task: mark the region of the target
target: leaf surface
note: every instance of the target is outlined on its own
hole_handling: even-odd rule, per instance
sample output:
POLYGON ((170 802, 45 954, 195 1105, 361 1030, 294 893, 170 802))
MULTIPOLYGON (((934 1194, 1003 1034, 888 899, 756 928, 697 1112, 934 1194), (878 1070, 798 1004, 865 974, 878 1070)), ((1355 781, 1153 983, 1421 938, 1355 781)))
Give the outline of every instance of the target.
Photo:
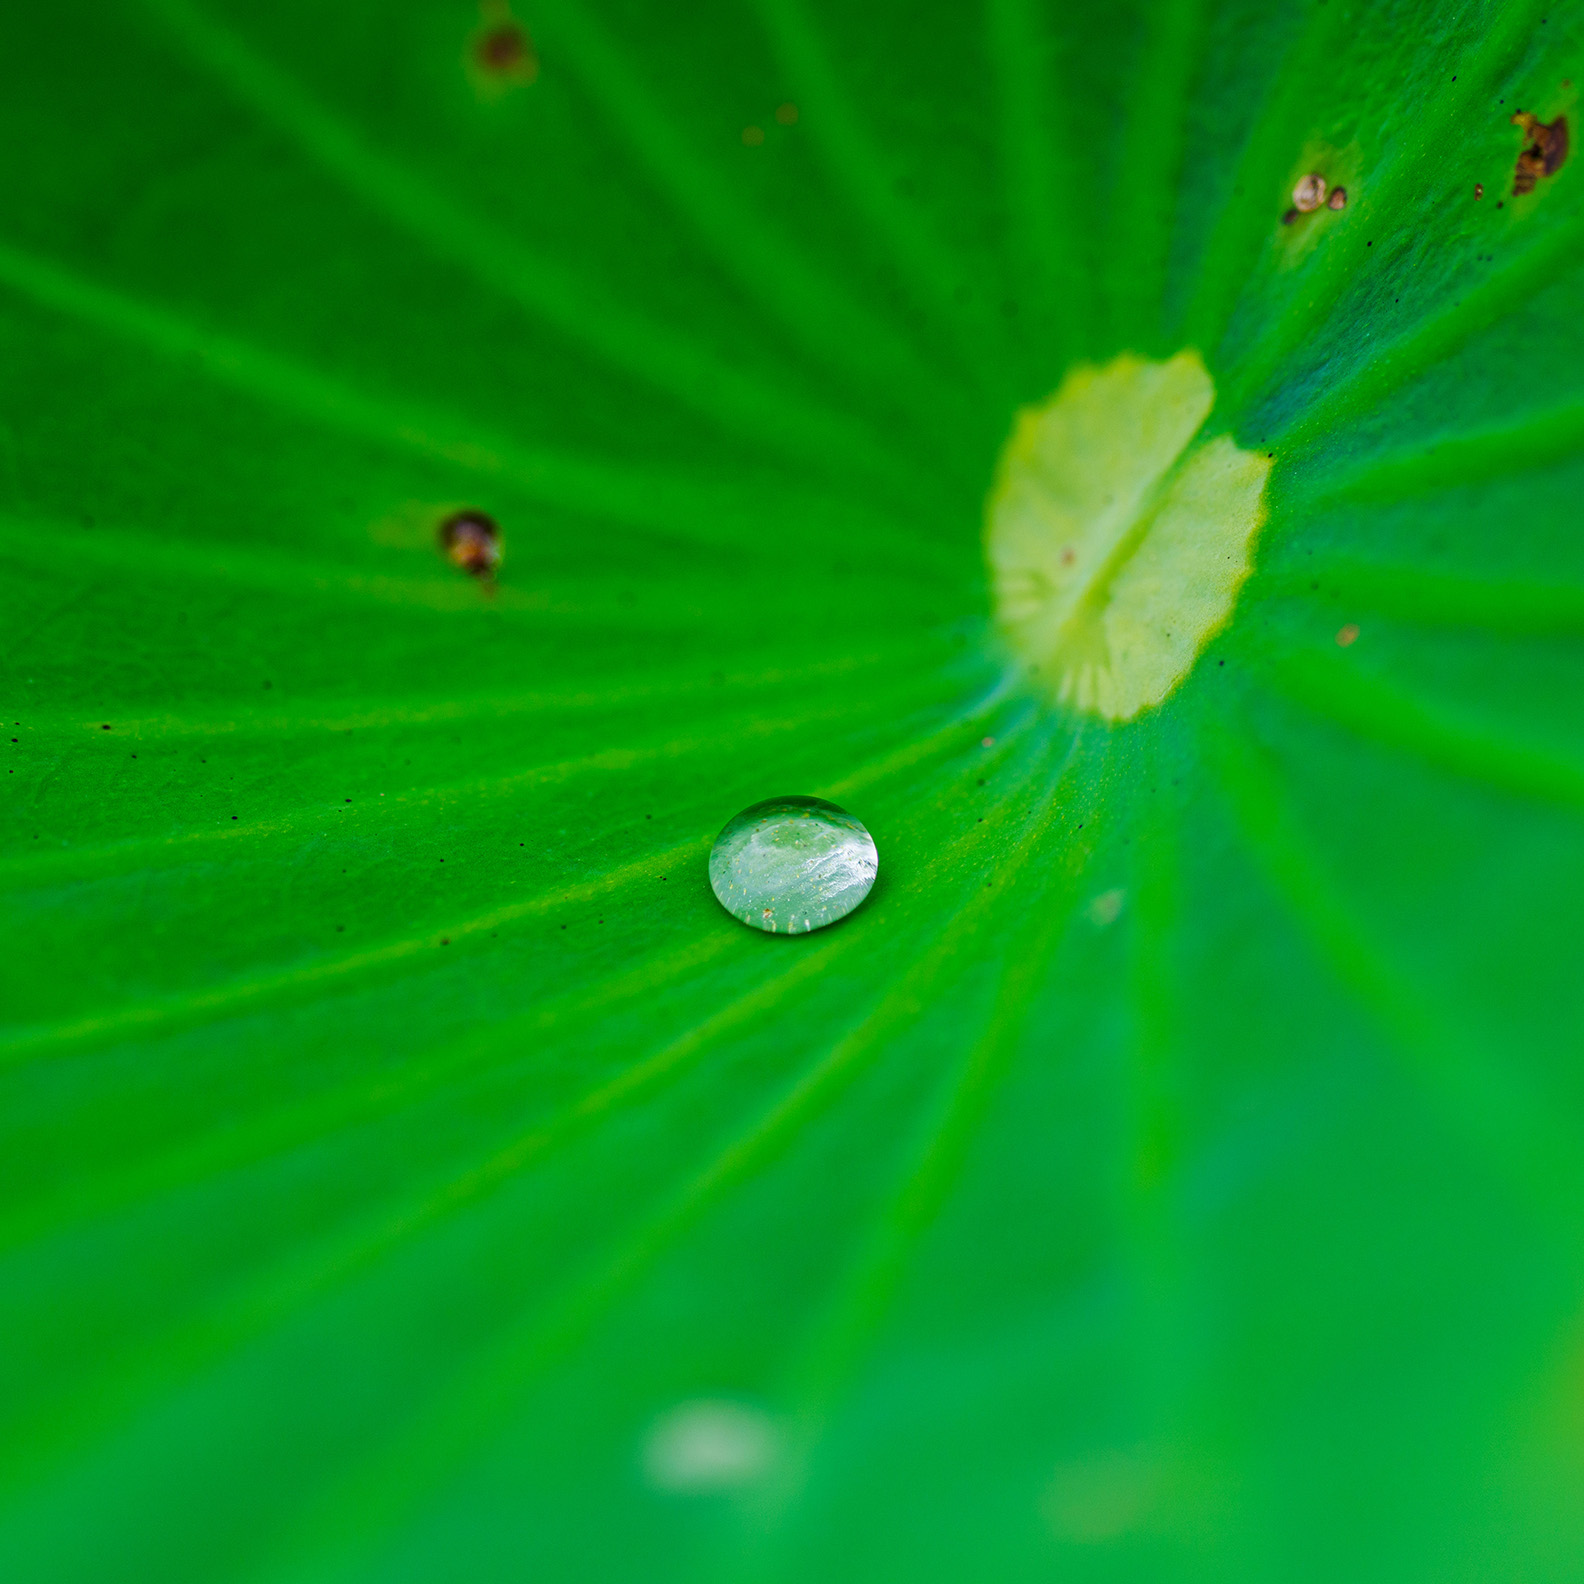
POLYGON ((470 52, 504 12, 463 6, 99 0, 0 19, 0 295, 6 941, 0 1038, 0 1553, 13 1580, 1576 1579, 1584 1536, 1580 931, 1584 918, 1584 221, 1577 158, 1514 197, 1518 109, 1575 124, 1584 17, 1576 4, 869 5, 544 0, 525 14, 539 73, 495 84, 470 52), (1263 522, 1234 612, 1164 703, 1115 724, 1053 705, 1008 663, 983 554, 984 507, 1013 422, 1082 366, 1189 350, 1214 380, 1210 430, 1270 460, 1263 522), (794 941, 741 928, 709 893, 709 842, 739 808, 786 793, 836 800, 874 834, 881 878, 851 919, 794 941), (501 523, 507 553, 493 591, 444 562, 436 525, 465 506, 501 523), (1308 170, 1346 188, 1346 207, 1281 220, 1308 170))

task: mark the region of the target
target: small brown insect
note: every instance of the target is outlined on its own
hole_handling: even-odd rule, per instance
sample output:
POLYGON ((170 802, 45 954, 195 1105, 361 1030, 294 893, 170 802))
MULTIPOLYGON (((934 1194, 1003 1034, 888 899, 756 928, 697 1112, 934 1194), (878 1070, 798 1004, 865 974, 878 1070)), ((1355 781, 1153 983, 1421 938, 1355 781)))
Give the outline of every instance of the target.
POLYGON ((1474 196, 1476 200, 1482 199, 1484 191, 1483 185, 1477 182, 1474 187, 1474 196))
POLYGON ((1530 113, 1518 111, 1511 118, 1512 123, 1520 127, 1528 140, 1517 158, 1514 177, 1513 194, 1519 196, 1533 191, 1539 179, 1552 176, 1561 168, 1568 155, 1569 140, 1566 116, 1559 115, 1549 126, 1530 113))
POLYGON ((1326 196, 1328 183, 1322 174, 1312 172, 1302 176, 1292 191, 1293 206, 1301 213, 1311 212, 1320 207, 1326 196))
POLYGON ((481 580, 491 580, 503 556, 502 536, 495 521, 482 511, 469 509, 449 516, 440 525, 439 538, 442 549, 452 564, 481 580))
POLYGON ((1347 205, 1347 192, 1344 187, 1338 186, 1331 190, 1326 206, 1333 211, 1341 211, 1347 205))

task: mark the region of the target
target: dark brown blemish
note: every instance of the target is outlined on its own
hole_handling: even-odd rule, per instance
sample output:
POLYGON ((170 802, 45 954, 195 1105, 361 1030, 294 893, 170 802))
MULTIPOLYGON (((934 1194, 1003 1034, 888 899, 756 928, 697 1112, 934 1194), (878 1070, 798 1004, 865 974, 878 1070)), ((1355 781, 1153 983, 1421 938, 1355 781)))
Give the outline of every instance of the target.
POLYGON ((1474 187, 1474 198, 1477 200, 1482 199, 1484 191, 1483 184, 1477 182, 1474 187))
POLYGON ((1566 161, 1569 143, 1566 116, 1560 115, 1548 125, 1529 113, 1517 110, 1510 120, 1522 129, 1527 140, 1517 159, 1514 176, 1513 195, 1520 196, 1532 192, 1540 179, 1554 175, 1566 161))
POLYGON ((442 549, 453 565, 482 580, 491 580, 502 558, 503 548, 500 530, 492 518, 480 511, 469 509, 452 515, 443 521, 439 530, 439 538, 442 549))
POLYGON ((486 0, 481 6, 483 25, 475 36, 472 47, 473 64, 486 80, 500 88, 532 83, 538 76, 539 61, 527 28, 510 15, 510 6, 501 0, 486 0))

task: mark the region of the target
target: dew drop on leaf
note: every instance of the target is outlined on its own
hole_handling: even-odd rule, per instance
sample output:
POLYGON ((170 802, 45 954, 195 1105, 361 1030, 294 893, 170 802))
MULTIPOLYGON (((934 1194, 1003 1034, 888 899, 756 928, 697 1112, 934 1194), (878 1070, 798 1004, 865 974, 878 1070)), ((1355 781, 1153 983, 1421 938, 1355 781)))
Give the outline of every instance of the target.
POLYGON ((728 822, 715 841, 709 860, 710 884, 723 907, 742 922, 770 933, 807 933, 843 918, 861 904, 874 885, 878 860, 874 842, 860 821, 833 803, 813 797, 795 796, 770 799, 747 808, 728 822))

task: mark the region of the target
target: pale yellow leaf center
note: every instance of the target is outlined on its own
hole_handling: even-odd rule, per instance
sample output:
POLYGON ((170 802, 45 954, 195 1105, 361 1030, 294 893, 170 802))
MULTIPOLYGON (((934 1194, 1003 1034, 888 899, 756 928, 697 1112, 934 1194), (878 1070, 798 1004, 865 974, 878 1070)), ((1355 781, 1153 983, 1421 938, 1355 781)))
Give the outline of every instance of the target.
POLYGON ((1206 440, 1200 432, 1214 404, 1214 384, 1197 351, 1185 351, 1162 363, 1124 354, 1102 367, 1074 367, 1047 403, 1020 411, 1000 461, 987 511, 986 542, 998 626, 1036 685, 1062 704, 1112 720, 1126 720, 1163 701, 1188 674, 1209 639, 1230 620, 1266 510, 1264 491, 1271 463, 1263 454, 1241 450, 1227 434, 1206 440))

